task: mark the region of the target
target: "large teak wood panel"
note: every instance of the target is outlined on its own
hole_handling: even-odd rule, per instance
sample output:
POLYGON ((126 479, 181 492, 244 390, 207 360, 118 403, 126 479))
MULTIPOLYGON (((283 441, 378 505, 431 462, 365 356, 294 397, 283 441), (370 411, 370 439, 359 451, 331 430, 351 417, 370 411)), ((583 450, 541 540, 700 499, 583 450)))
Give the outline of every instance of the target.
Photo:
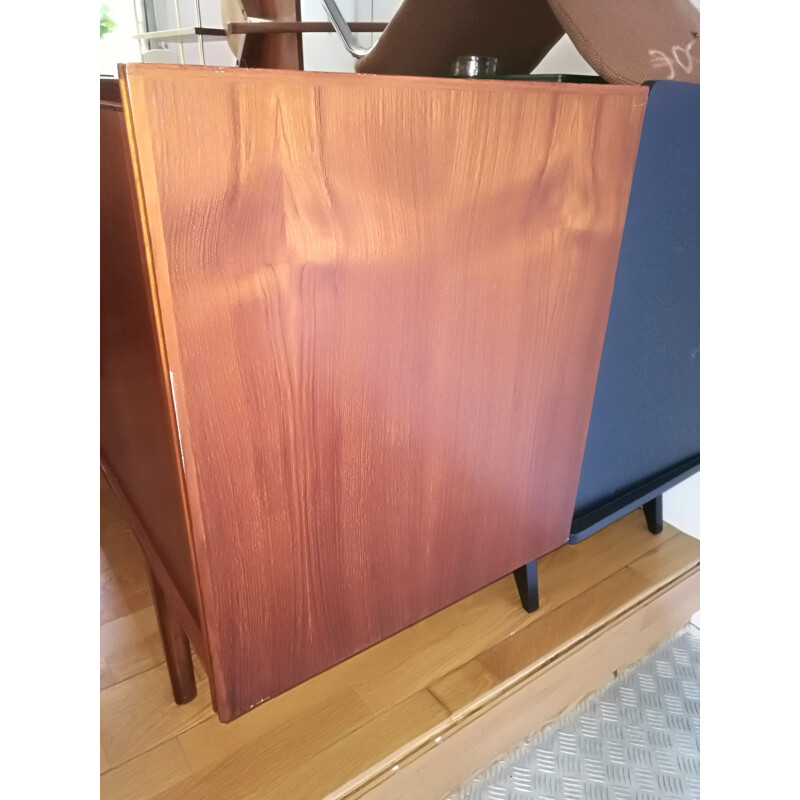
POLYGON ((636 87, 554 85, 130 65, 124 72, 170 377, 174 397, 218 711, 227 720, 468 594, 567 541, 647 89, 636 87))

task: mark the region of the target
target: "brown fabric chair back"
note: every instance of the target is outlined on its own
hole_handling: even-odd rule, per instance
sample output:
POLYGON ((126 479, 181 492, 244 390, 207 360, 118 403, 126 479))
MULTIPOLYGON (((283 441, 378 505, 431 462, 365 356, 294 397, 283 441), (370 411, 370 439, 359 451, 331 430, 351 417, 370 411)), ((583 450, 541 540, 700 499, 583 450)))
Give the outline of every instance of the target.
POLYGON ((404 0, 371 52, 356 63, 356 72, 432 76, 450 76, 454 59, 462 55, 495 56, 499 61, 499 72, 507 74, 523 74, 531 71, 563 35, 563 29, 545 0, 404 0))
POLYGON ((612 83, 639 84, 649 80, 670 79, 700 83, 699 11, 687 0, 405 0, 371 52, 356 64, 356 71, 384 74, 443 76, 450 75, 454 59, 463 55, 495 56, 499 62, 499 72, 505 74, 524 74, 533 70, 566 31, 579 52, 599 75, 612 83))
POLYGON ((695 83, 700 83, 700 11, 687 0, 547 0, 563 28, 581 54, 597 73, 611 83, 640 84, 646 81, 667 79, 695 83))

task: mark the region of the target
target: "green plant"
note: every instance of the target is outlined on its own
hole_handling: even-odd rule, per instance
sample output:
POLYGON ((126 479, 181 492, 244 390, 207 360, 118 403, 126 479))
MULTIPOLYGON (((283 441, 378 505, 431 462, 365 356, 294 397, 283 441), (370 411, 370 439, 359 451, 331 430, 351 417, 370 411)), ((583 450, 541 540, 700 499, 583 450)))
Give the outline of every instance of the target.
POLYGON ((113 21, 109 15, 109 9, 105 4, 100 7, 101 14, 100 19, 100 37, 101 39, 106 35, 111 33, 116 26, 116 22, 113 21))

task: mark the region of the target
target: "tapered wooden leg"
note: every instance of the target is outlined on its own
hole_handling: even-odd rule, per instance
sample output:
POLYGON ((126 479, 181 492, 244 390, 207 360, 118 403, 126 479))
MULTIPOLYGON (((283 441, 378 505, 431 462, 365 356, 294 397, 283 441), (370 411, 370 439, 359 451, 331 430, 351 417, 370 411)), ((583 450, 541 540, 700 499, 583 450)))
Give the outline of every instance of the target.
POLYGON ((514 571, 514 575, 523 608, 529 613, 535 612, 539 607, 538 580, 537 562, 534 560, 514 571))
POLYGON ((196 697, 197 691, 189 641, 155 577, 150 572, 150 581, 158 623, 175 701, 179 704, 187 703, 196 697))
POLYGON ((663 494, 658 496, 647 502, 643 505, 643 509, 647 523, 649 531, 654 534, 658 534, 662 532, 663 528, 663 494))

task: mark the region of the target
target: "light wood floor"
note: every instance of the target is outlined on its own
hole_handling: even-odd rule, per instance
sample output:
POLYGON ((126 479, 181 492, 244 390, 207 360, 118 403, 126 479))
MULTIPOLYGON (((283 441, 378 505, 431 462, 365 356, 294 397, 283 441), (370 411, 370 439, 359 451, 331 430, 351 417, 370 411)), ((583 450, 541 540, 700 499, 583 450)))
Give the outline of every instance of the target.
POLYGON ((687 622, 698 606, 699 543, 668 525, 660 536, 649 535, 640 510, 576 546, 562 548, 540 560, 541 611, 529 616, 520 606, 513 579, 509 576, 261 706, 228 725, 220 724, 212 711, 207 680, 198 662, 198 698, 184 707, 173 704, 141 554, 109 488, 101 482, 101 795, 104 800, 295 800, 327 797, 390 797, 420 800, 439 797, 529 733, 611 679, 613 671, 631 663, 687 622))

